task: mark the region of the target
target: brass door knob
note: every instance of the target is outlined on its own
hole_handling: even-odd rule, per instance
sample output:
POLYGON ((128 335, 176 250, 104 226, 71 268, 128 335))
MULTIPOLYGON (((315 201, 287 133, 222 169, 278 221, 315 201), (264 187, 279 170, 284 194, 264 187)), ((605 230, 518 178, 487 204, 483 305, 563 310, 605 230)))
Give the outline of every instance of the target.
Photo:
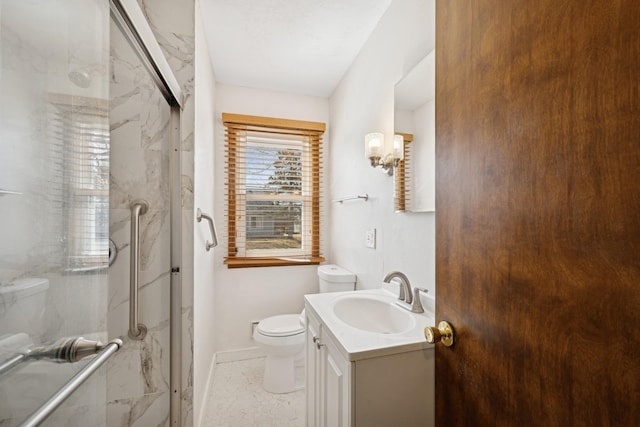
POLYGON ((424 334, 427 342, 433 344, 440 342, 444 345, 448 347, 452 346, 454 341, 454 331, 452 327, 449 323, 445 321, 441 321, 438 326, 438 328, 434 327, 426 327, 424 330, 424 334))

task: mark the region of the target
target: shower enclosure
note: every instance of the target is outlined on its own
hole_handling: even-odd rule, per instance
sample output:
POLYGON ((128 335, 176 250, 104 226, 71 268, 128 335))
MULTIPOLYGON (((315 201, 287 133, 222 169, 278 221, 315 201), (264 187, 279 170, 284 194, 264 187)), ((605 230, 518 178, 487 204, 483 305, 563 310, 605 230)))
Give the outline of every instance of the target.
POLYGON ((104 343, 119 338, 124 344, 46 419, 45 425, 93 426, 180 425, 181 378, 180 207, 180 137, 181 91, 136 1, 74 0, 25 1, 0 0, 0 247, 0 426, 20 425, 79 372, 92 365, 101 346, 76 351, 79 337, 104 343), (65 337, 81 361, 54 363, 52 354, 61 346, 65 337), (11 366, 3 362, 23 358, 11 366), (130 314, 139 320, 129 323, 130 314), (135 204, 143 200, 145 209, 135 204))

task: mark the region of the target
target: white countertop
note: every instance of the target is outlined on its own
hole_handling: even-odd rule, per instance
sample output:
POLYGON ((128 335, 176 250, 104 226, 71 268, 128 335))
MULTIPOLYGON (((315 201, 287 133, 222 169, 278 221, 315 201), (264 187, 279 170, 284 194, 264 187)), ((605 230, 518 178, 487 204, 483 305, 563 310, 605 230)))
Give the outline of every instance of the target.
POLYGON ((405 311, 415 319, 415 326, 405 332, 388 334, 369 332, 351 326, 338 319, 332 310, 333 302, 340 298, 359 295, 372 297, 387 300, 393 305, 397 300, 397 296, 381 288, 379 289, 305 295, 305 307, 323 323, 323 331, 329 334, 349 361, 355 361, 375 357, 424 349, 433 348, 433 345, 426 342, 423 331, 425 326, 435 326, 435 314, 425 309, 424 313, 418 314, 405 311))

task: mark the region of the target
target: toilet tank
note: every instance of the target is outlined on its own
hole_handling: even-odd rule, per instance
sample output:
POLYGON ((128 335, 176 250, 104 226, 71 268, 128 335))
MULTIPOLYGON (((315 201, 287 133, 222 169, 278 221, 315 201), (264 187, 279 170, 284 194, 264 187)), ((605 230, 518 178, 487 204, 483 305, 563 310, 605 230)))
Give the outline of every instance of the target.
POLYGON ((8 283, 0 284, 0 336, 6 334, 13 334, 21 332, 31 335, 40 333, 43 326, 43 318, 45 310, 46 298, 46 294, 49 287, 49 283, 48 279, 40 278, 25 278, 23 279, 17 279, 8 283))
POLYGON ((322 293, 329 292, 350 291, 355 290, 356 276, 355 274, 339 266, 331 264, 327 264, 318 266, 319 286, 319 292, 322 293))

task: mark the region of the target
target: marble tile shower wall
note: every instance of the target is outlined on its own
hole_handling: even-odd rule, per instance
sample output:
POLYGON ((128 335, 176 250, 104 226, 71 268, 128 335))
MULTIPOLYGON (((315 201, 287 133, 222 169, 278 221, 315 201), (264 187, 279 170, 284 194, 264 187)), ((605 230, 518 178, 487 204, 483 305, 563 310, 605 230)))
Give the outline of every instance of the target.
POLYGON ((116 26, 111 23, 110 119, 111 145, 110 210, 110 235, 118 249, 118 257, 109 270, 108 326, 109 336, 120 336, 126 343, 112 358, 108 366, 107 385, 107 425, 126 426, 167 425, 169 416, 169 344, 170 235, 169 196, 169 107, 144 67, 116 26), (145 199, 149 204, 149 209, 140 219, 139 319, 148 329, 148 335, 141 341, 129 339, 127 335, 129 314, 130 218, 130 203, 137 199, 145 199))
POLYGON ((193 425, 193 330, 194 326, 193 301, 194 274, 193 269, 194 201, 194 135, 195 117, 194 88, 195 70, 194 66, 195 44, 195 0, 137 0, 143 11, 168 62, 182 89, 184 98, 181 125, 182 140, 181 165, 182 221, 182 259, 181 263, 182 301, 182 425, 187 426, 193 425))
MULTIPOLYGON (((125 320, 128 316, 128 291, 114 283, 128 283, 129 202, 134 198, 143 197, 150 202, 150 211, 141 217, 141 265, 140 318, 145 320, 150 332, 148 338, 133 345, 109 366, 108 409, 109 425, 169 425, 169 405, 169 251, 170 238, 168 149, 167 128, 168 109, 160 111, 160 121, 154 106, 162 105, 136 69, 137 80, 117 89, 111 88, 112 107, 111 114, 112 129, 111 234, 120 250, 119 260, 110 268, 109 329, 126 336, 125 320), (156 97, 137 116, 133 107, 150 96, 156 97), (133 136, 138 138, 136 149, 131 146, 133 136)), ((183 91, 181 172, 182 216, 182 257, 181 264, 182 296, 182 425, 193 425, 193 223, 194 219, 193 192, 194 160, 193 153, 194 117, 194 0, 138 0, 139 4, 183 91)), ((112 50, 112 67, 133 71, 132 59, 112 50)))

